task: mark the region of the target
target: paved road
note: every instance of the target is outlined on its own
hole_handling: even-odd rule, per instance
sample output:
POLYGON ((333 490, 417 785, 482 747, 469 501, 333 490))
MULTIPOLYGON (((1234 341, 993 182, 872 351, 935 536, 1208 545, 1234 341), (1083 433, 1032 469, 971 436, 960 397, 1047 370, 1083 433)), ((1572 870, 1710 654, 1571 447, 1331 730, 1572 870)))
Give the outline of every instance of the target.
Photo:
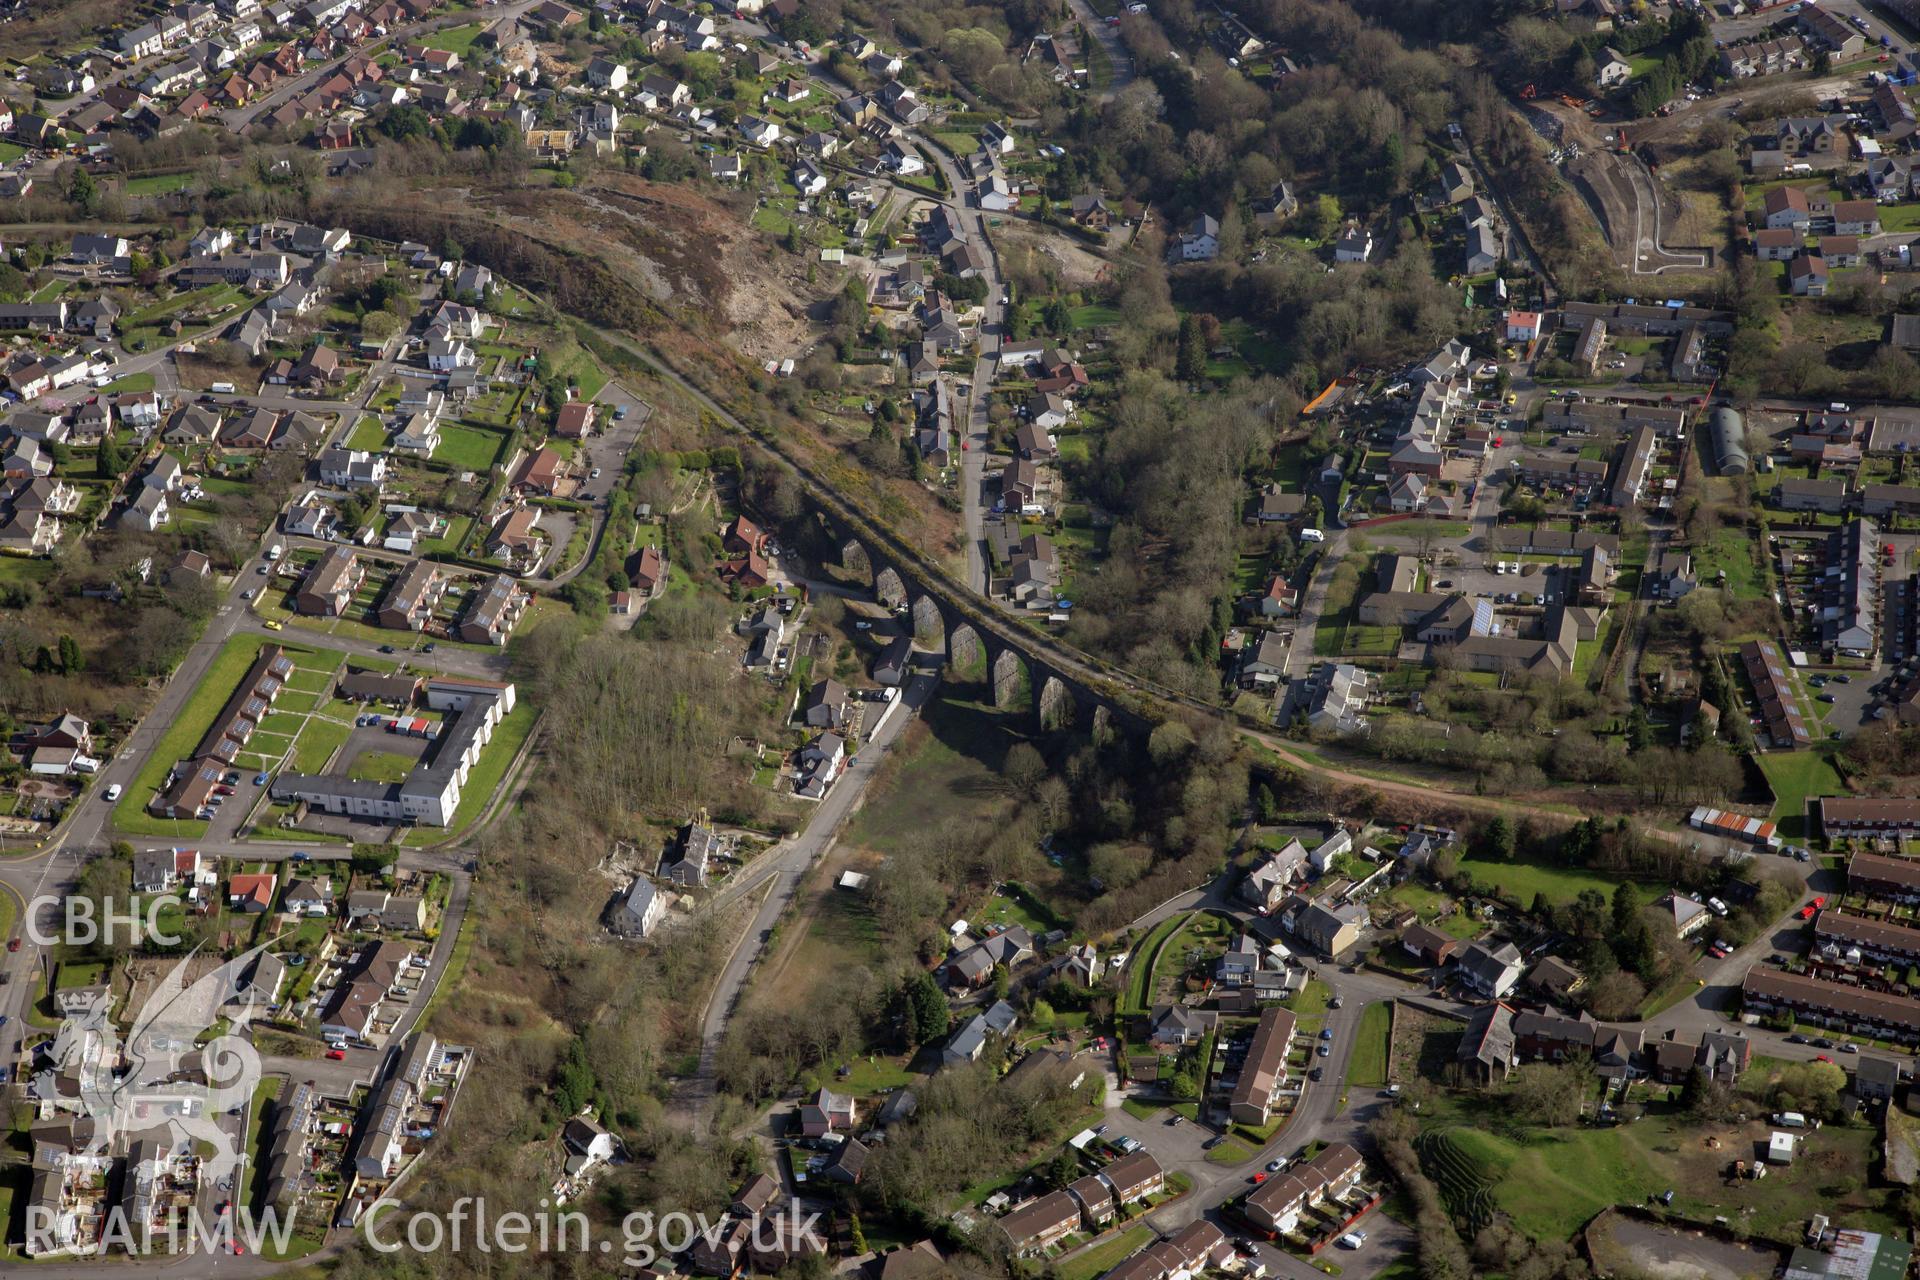
POLYGON ((672 1101, 672 1112, 679 1123, 703 1127, 714 1100, 717 1053, 739 999, 775 923, 791 903, 808 869, 832 847, 847 819, 859 804, 879 767, 905 727, 930 700, 938 684, 938 675, 921 671, 908 682, 901 699, 858 750, 799 835, 752 863, 738 888, 729 885, 730 902, 771 882, 771 887, 716 980, 702 1016, 702 1044, 697 1075, 683 1082, 672 1101))
POLYGON ((1102 47, 1112 68, 1113 75, 1109 87, 1096 96, 1103 101, 1109 100, 1133 81, 1136 73, 1132 57, 1120 37, 1117 26, 1110 25, 1092 10, 1085 0, 1068 0, 1074 17, 1102 47))
MULTIPOLYGON (((396 28, 385 37, 360 45, 344 56, 331 60, 284 83, 246 105, 227 109, 219 113, 220 120, 234 133, 244 132, 257 118, 272 111, 288 100, 310 90, 337 71, 352 57, 373 57, 388 45, 396 49, 439 28, 469 24, 477 19, 474 11, 464 9, 453 13, 442 13, 405 27, 396 28)), ((499 6, 494 12, 477 15, 478 20, 496 23, 508 19, 516 20, 535 5, 539 0, 515 0, 511 4, 499 6)))
POLYGON ((988 287, 977 339, 978 354, 971 382, 964 428, 959 481, 963 503, 963 525, 965 544, 965 580, 969 589, 985 597, 990 589, 990 558, 984 538, 984 466, 987 445, 988 409, 999 366, 997 351, 1006 340, 1004 299, 1007 291, 983 212, 971 202, 972 180, 966 179, 944 150, 919 134, 908 135, 936 160, 955 199, 950 202, 968 236, 984 253, 983 277, 988 287))

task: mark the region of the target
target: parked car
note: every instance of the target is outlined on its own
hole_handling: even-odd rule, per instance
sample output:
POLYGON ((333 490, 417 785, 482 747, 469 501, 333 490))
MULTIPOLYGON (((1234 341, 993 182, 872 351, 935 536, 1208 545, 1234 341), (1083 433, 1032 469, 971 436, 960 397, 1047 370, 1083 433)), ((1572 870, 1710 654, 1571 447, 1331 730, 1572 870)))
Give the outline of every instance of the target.
POLYGON ((343 1061, 346 1056, 344 1049, 335 1048, 328 1051, 325 1055, 327 1059, 335 1061, 343 1061))

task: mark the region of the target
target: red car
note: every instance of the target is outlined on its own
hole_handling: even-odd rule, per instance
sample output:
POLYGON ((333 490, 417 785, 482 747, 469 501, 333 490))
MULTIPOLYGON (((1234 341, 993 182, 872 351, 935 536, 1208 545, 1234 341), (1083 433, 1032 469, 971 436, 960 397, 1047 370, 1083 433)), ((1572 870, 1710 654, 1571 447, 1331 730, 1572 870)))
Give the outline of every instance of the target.
POLYGON ((1812 903, 1807 906, 1802 908, 1798 913, 1799 918, 1806 920, 1810 920, 1814 915, 1816 908, 1812 903))
POLYGON ((1814 1060, 1817 1062, 1826 1063, 1832 1063, 1832 1058, 1825 1054, 1818 1054, 1814 1060))
POLYGON ((328 1060, 343 1061, 346 1055, 343 1049, 332 1049, 327 1052, 325 1056, 328 1060))
POLYGON ((1817 909, 1824 907, 1826 899, 1824 895, 1817 895, 1812 901, 1811 906, 1817 909))
POLYGON ((21 939, 16 937, 9 940, 7 948, 9 952, 18 952, 21 947, 21 939))

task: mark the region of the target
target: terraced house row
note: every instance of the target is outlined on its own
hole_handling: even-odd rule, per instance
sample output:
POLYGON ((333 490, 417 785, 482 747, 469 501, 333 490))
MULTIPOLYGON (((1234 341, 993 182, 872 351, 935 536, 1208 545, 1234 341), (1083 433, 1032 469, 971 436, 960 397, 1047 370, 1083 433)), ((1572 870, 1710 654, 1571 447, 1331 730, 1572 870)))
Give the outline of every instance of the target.
POLYGON ((1290 1234, 1299 1226, 1302 1216, 1315 1206, 1338 1200, 1357 1185, 1364 1170, 1362 1158, 1354 1148, 1344 1143, 1336 1143, 1327 1147, 1303 1165, 1272 1176, 1250 1194, 1244 1203, 1244 1214, 1255 1227, 1276 1234, 1290 1234))
POLYGON ((1869 990, 1838 982, 1756 967, 1749 971, 1743 987, 1746 1008, 1753 1013, 1791 1013, 1798 1019, 1863 1035, 1909 1045, 1920 1044, 1920 1001, 1869 990))
POLYGON ((161 817, 192 818, 199 814, 226 771, 271 709, 295 665, 278 645, 263 648, 199 743, 192 758, 175 766, 168 783, 150 805, 151 811, 161 817))
POLYGON ((1148 1152, 1137 1151, 1113 1162, 1097 1172, 1077 1180, 1064 1190, 1052 1192, 1020 1205, 999 1219, 998 1225, 1015 1251, 1024 1254, 1042 1251, 1078 1230, 1096 1230, 1113 1219, 1120 1207, 1143 1200, 1164 1188, 1164 1174, 1156 1159, 1148 1152))
POLYGON ((1920 961, 1920 929, 1838 912, 1828 908, 1821 911, 1815 921, 1816 948, 1826 956, 1844 963, 1858 963, 1863 960, 1887 964, 1909 965, 1920 961))

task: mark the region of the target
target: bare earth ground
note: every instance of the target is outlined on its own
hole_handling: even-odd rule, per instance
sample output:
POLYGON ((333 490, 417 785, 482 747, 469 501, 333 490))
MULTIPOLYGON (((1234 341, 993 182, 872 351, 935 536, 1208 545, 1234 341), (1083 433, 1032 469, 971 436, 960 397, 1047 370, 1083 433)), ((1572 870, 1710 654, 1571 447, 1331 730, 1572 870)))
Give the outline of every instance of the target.
POLYGON ((1058 272, 1062 291, 1074 291, 1093 283, 1108 271, 1110 265, 1090 248, 1055 230, 1019 219, 1006 219, 1003 226, 993 230, 992 235, 1004 261, 1019 251, 1031 251, 1049 261, 1058 272))

